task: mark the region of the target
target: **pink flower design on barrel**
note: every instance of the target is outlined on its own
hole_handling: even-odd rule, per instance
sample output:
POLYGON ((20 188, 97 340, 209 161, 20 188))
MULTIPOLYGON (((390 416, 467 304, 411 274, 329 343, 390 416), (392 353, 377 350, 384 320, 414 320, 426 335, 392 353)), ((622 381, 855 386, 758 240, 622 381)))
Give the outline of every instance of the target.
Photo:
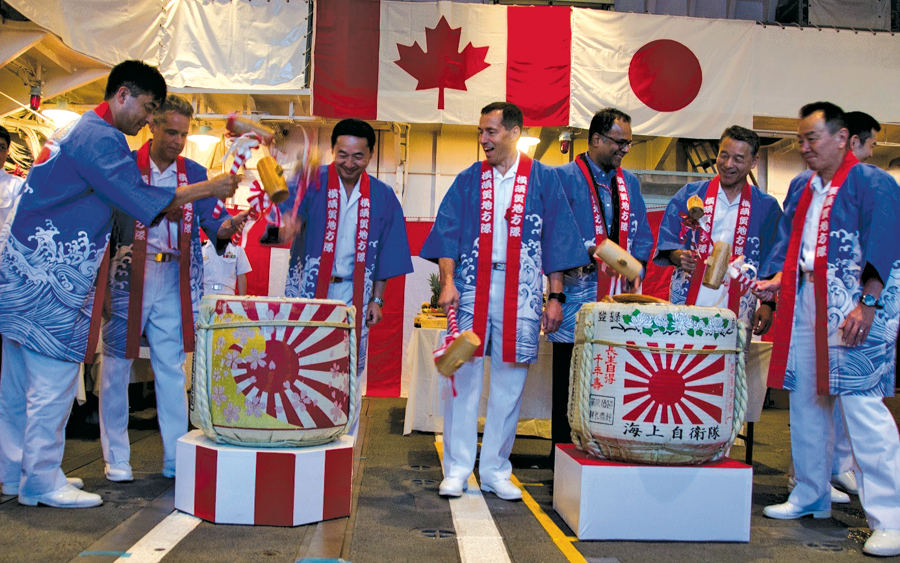
POLYGON ((224 414, 228 422, 234 422, 238 420, 240 416, 241 408, 233 404, 230 401, 224 410, 224 414))

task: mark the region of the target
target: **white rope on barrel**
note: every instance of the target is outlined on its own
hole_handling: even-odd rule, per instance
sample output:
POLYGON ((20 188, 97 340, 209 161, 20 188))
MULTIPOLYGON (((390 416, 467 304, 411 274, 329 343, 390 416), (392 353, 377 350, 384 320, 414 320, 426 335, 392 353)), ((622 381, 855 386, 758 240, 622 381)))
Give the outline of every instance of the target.
MULTIPOLYGON (((256 446, 269 448, 314 446, 332 442, 350 430, 358 415, 359 409, 357 394, 358 382, 358 366, 357 341, 355 327, 355 307, 347 307, 347 321, 338 324, 338 328, 349 330, 349 409, 346 423, 338 427, 305 431, 302 439, 256 439, 245 436, 239 437, 225 433, 225 429, 218 429, 213 426, 209 384, 211 366, 213 334, 214 330, 223 330, 237 326, 254 326, 247 323, 214 323, 211 318, 215 312, 214 307, 201 307, 193 372, 193 398, 194 404, 191 414, 191 422, 202 430, 207 437, 216 442, 242 446, 256 446), (198 366, 202 366, 203 373, 198 373, 198 366)), ((267 326, 311 324, 308 322, 277 321, 265 323, 267 326)))
POLYGON ((733 417, 728 441, 713 448, 708 445, 696 445, 680 444, 671 447, 664 444, 639 444, 632 442, 625 444, 610 440, 598 440, 593 434, 590 427, 590 399, 591 377, 581 377, 580 373, 591 373, 581 366, 591 366, 595 328, 590 307, 579 311, 578 326, 584 326, 583 337, 577 336, 569 376, 569 392, 568 415, 573 443, 581 450, 592 456, 616 460, 639 460, 644 463, 657 464, 698 464, 720 459, 726 455, 742 427, 747 404, 746 367, 746 349, 749 331, 746 323, 738 323, 736 329, 737 347, 729 352, 736 354, 733 408, 733 417))
MULTIPOLYGON (((191 420, 194 425, 199 427, 207 437, 218 442, 218 436, 213 427, 211 417, 210 397, 209 393, 210 363, 207 359, 211 357, 211 332, 206 330, 197 330, 197 343, 194 354, 193 381, 193 390, 191 420), (202 369, 202 373, 198 373, 198 366, 202 369)), ((214 309, 201 303, 199 321, 207 321, 212 314, 214 309)))

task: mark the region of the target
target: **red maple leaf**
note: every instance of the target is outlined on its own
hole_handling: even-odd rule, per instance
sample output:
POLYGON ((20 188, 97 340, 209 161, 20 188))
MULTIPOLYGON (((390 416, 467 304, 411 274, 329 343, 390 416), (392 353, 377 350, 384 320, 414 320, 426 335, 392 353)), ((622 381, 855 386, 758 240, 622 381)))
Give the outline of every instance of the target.
POLYGON ((397 44, 400 59, 394 62, 409 74, 418 80, 416 90, 439 88, 438 109, 444 110, 444 88, 466 91, 466 80, 490 66, 485 60, 489 47, 474 47, 471 42, 460 52, 458 50, 461 37, 461 28, 451 28, 443 15, 435 28, 425 28, 427 51, 423 50, 416 41, 412 46, 397 44))

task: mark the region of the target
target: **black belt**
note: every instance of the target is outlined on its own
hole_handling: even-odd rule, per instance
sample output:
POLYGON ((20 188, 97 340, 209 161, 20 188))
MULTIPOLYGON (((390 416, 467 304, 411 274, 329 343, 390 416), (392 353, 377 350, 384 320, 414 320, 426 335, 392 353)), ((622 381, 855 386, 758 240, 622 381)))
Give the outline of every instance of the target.
POLYGON ((153 254, 149 254, 147 257, 151 260, 160 263, 165 262, 175 261, 179 259, 179 255, 164 253, 157 253, 153 254))
POLYGON ((352 281, 352 278, 343 278, 335 276, 331 276, 330 281, 330 283, 339 283, 348 282, 352 281))

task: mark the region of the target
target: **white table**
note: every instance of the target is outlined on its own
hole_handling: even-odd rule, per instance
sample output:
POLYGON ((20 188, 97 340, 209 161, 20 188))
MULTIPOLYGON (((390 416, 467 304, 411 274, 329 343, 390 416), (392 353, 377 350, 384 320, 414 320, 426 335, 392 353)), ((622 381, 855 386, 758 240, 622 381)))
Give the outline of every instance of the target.
MULTIPOLYGON (((440 329, 414 328, 405 359, 404 370, 409 376, 409 391, 404 424, 404 434, 410 434, 413 430, 439 433, 443 431, 443 393, 452 393, 449 379, 441 376, 434 366, 433 352, 443 340, 445 331, 440 329)), ((552 368, 552 346, 542 334, 539 346, 538 361, 530 366, 523 396, 517 434, 549 438, 551 426, 552 368)), ((760 419, 767 387, 766 380, 772 347, 771 343, 751 342, 746 372, 748 398, 744 422, 753 423, 760 419)), ((483 391, 479 411, 479 431, 483 430, 489 386, 490 368, 490 358, 487 358, 483 391)))
MULTIPOLYGON (((408 434, 414 430, 439 433, 443 431, 443 396, 452 392, 449 378, 441 376, 434 365, 433 352, 443 340, 446 331, 440 329, 414 328, 407 351, 404 368, 409 375, 409 388, 403 434, 408 434)), ((552 382, 552 344, 542 335, 540 340, 537 362, 530 365, 526 381, 520 413, 517 434, 550 438, 550 429, 552 382)), ((479 431, 483 430, 489 388, 490 368, 490 358, 487 358, 483 391, 479 411, 479 431)))

